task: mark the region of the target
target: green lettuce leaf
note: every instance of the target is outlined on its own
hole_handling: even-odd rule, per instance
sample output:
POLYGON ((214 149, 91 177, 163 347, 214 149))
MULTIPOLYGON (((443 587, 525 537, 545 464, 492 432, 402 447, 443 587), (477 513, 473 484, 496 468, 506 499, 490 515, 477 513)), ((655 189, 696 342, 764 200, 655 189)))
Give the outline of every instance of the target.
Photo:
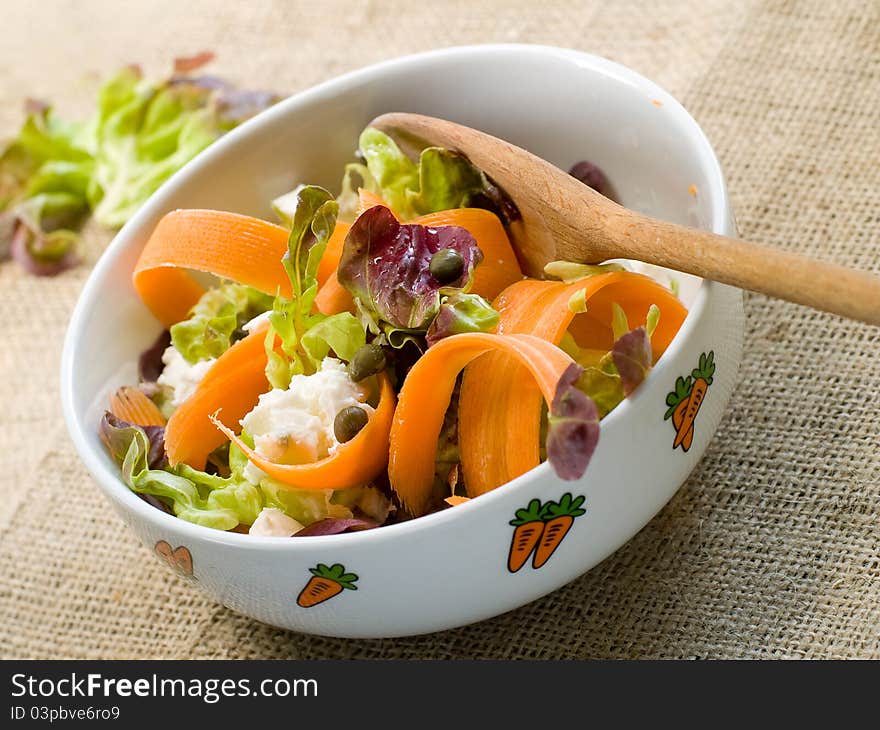
POLYGON ((170 330, 172 343, 188 362, 195 363, 206 359, 219 357, 228 349, 234 340, 244 335, 241 327, 251 319, 272 308, 274 298, 243 284, 225 284, 206 291, 191 311, 189 318, 172 326, 170 330))
POLYGON ((553 279, 557 279, 569 284, 598 275, 625 270, 623 266, 615 263, 598 264, 598 265, 576 263, 567 261, 558 260, 547 263, 544 267, 544 274, 553 279))
POLYGON ((218 126, 215 110, 208 105, 212 90, 191 85, 167 83, 157 87, 144 80, 136 69, 128 67, 111 79, 99 92, 98 112, 92 126, 95 170, 89 194, 96 220, 107 227, 120 226, 132 216, 140 206, 167 178, 220 136, 223 132, 218 126))
POLYGON ((366 344, 365 330, 360 321, 349 312, 342 312, 327 317, 310 328, 302 335, 302 346, 313 362, 320 362, 332 350, 336 356, 346 361, 350 361, 359 348, 366 344))
POLYGON ((264 477, 260 482, 260 488, 265 499, 266 506, 280 509, 289 516, 306 526, 329 517, 350 518, 353 513, 346 506, 332 503, 333 490, 306 490, 290 489, 287 485, 283 485, 268 477, 264 477))
MULTIPOLYGON (((76 263, 77 232, 90 213, 99 224, 112 228, 122 225, 165 180, 222 134, 277 100, 275 94, 237 90, 217 77, 173 77, 157 83, 145 80, 136 66, 128 66, 107 81, 99 90, 95 113, 85 122, 65 122, 45 104, 29 102, 26 118, 16 138, 0 151, 0 254, 11 251, 30 272, 47 276, 76 263)), ((194 64, 178 64, 178 70, 195 68, 194 64)))
POLYGON ((0 151, 0 218, 5 222, 0 227, 0 252, 13 255, 26 270, 37 275, 52 275, 72 266, 77 260, 78 237, 75 232, 81 225, 89 210, 87 192, 94 169, 93 159, 85 146, 84 126, 65 123, 47 105, 30 103, 25 121, 16 138, 0 151))
POLYGON ((351 164, 347 167, 343 180, 340 202, 347 220, 357 205, 357 192, 352 181, 356 175, 361 179, 362 186, 382 197, 401 219, 408 220, 427 213, 463 207, 479 207, 491 209, 504 221, 515 219, 519 215, 512 204, 491 181, 464 156, 451 150, 437 147, 428 147, 421 151, 418 164, 412 162, 389 136, 375 128, 367 127, 360 136, 359 146, 366 165, 351 164))
POLYGON ((380 195, 381 189, 365 164, 357 163, 350 163, 345 166, 340 193, 337 199, 339 206, 339 220, 350 223, 356 219, 360 203, 358 192, 358 188, 363 188, 380 195))
POLYGON ((290 226, 287 252, 282 261, 292 286, 292 297, 288 299, 279 295, 275 299, 269 319, 271 325, 266 338, 267 363, 266 374, 273 387, 286 389, 293 374, 316 372, 322 358, 332 349, 343 359, 351 358, 357 343, 363 344, 363 327, 354 316, 334 315, 330 318, 313 310, 313 303, 318 290, 317 269, 336 223, 338 204, 328 191, 318 186, 301 186, 284 197, 284 206, 278 206, 290 226), (276 334, 281 342, 281 353, 275 349, 276 334), (317 332, 309 334, 317 326, 317 332))
POLYGON ((184 464, 165 470, 150 467, 150 442, 143 428, 130 424, 120 424, 107 414, 101 424, 101 435, 111 454, 120 463, 123 480, 135 492, 159 498, 170 505, 175 515, 189 522, 227 531, 240 524, 251 525, 264 505, 263 495, 259 488, 235 474, 226 478, 198 471, 184 464))
POLYGON ((427 344, 431 346, 441 339, 451 335, 469 332, 489 332, 494 330, 499 320, 499 313, 481 296, 474 294, 457 293, 444 298, 437 313, 426 333, 427 344))
POLYGON ((419 169, 400 149, 390 137, 374 127, 367 127, 361 134, 359 140, 359 148, 365 159, 367 169, 378 189, 376 190, 390 207, 406 220, 415 217, 419 214, 412 205, 409 193, 419 190, 419 169))

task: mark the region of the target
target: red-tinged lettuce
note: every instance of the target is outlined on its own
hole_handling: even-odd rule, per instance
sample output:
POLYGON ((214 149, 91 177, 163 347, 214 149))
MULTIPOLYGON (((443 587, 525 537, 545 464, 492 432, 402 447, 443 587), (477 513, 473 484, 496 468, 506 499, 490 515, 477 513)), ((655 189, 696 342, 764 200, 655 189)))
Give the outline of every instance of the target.
POLYGON ((114 460, 120 464, 123 460, 136 430, 142 432, 148 445, 146 452, 146 464, 149 469, 163 469, 167 464, 164 443, 164 434, 165 430, 163 426, 137 426, 121 419, 107 411, 103 416, 100 426, 100 434, 101 438, 114 460))
POLYGON ((35 276, 54 276, 77 265, 79 258, 77 251, 78 236, 70 231, 62 231, 44 232, 38 229, 35 230, 20 222, 17 226, 9 242, 9 255, 15 261, 28 273, 35 276))
POLYGON ((623 335, 615 342, 611 352, 614 364, 620 378, 625 396, 629 396, 645 379, 652 366, 652 352, 650 338, 645 327, 639 327, 623 335))
POLYGON ((90 213, 100 225, 111 228, 121 226, 168 177, 228 130, 279 99, 274 94, 236 90, 220 78, 179 76, 196 69, 213 57, 210 53, 176 62, 177 76, 154 83, 144 79, 138 66, 127 66, 105 83, 99 91, 96 112, 86 121, 70 123, 58 117, 47 104, 31 102, 26 105, 26 119, 14 140, 0 150, 0 260, 10 254, 29 272, 38 275, 53 275, 75 264, 79 229, 90 213))
POLYGON ((439 311, 442 296, 467 291, 472 282, 473 270, 482 260, 483 256, 473 236, 466 229, 456 226, 429 227, 412 224, 401 224, 387 207, 375 206, 358 217, 347 235, 337 273, 340 283, 347 288, 366 310, 394 328, 425 331, 439 311), (432 275, 429 268, 432 256, 442 249, 452 249, 460 255, 464 263, 461 276, 443 285, 432 275))
POLYGON ((353 531, 357 531, 375 528, 380 524, 371 520, 354 517, 348 518, 336 518, 330 517, 315 522, 294 534, 295 537, 300 537, 333 535, 353 531))
POLYGON ((499 322, 499 314, 485 299, 478 295, 458 293, 444 298, 440 306, 438 313, 434 318, 426 333, 426 341, 429 347, 442 339, 451 335, 472 332, 492 332, 499 322))
POLYGON ((140 380, 145 383, 153 383, 157 381, 164 369, 164 364, 162 360, 162 355, 171 343, 171 336, 169 330, 163 330, 152 344, 140 354, 138 361, 138 370, 140 380))
POLYGON ((607 178, 604 173, 599 167, 592 163, 584 160, 574 164, 569 171, 569 174, 600 193, 607 196, 609 191, 607 178))
POLYGON ((576 364, 572 364, 561 377, 551 406, 548 420, 549 424, 546 445, 548 461, 561 479, 568 480, 579 479, 585 472, 598 443, 600 431, 598 410, 595 404, 576 384, 582 372, 582 368, 576 364))
POLYGON ((162 441, 160 427, 143 427, 127 423, 106 412, 101 424, 101 437, 115 461, 119 463, 123 480, 135 493, 154 497, 169 505, 176 516, 192 523, 227 531, 241 524, 252 524, 265 504, 260 488, 237 475, 222 477, 198 471, 183 463, 172 468, 165 466, 164 453, 159 457, 159 445, 162 441))

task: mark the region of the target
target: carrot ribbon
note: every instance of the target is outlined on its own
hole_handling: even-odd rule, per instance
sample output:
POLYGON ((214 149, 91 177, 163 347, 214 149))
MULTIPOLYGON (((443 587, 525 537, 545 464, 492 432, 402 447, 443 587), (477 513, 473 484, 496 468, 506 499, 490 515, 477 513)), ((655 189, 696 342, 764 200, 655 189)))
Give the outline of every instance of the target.
MULTIPOLYGON (((570 284, 528 279, 515 283, 503 291, 492 305, 501 314, 497 331, 502 334, 522 333, 532 335, 557 345, 569 330, 580 347, 608 351, 613 345, 613 335, 610 327, 612 304, 621 305, 630 322, 643 322, 652 303, 661 309, 660 320, 651 340, 655 361, 668 346, 684 319, 687 311, 673 294, 650 278, 629 272, 611 272, 570 284), (572 294, 584 290, 587 313, 576 315, 568 306, 572 294)), ((541 394, 519 361, 502 352, 490 353, 469 365, 463 375, 459 406, 459 442, 462 472, 468 495, 474 497, 489 491, 537 466, 540 462, 541 394)))
POLYGON ((259 454, 251 448, 227 426, 216 420, 215 424, 223 435, 238 446, 247 456, 251 462, 270 477, 291 488, 298 489, 342 489, 366 484, 378 475, 388 463, 389 435, 395 411, 395 397, 393 388, 387 375, 383 373, 378 376, 379 384, 379 403, 367 423, 351 440, 340 445, 334 453, 313 463, 291 465, 274 462, 259 454))
POLYGON ((173 414, 167 425, 165 435, 166 452, 171 465, 183 462, 200 469, 204 467, 209 453, 228 440, 234 442, 256 466, 281 483, 291 488, 308 489, 342 489, 367 483, 381 472, 388 460, 389 436, 395 405, 394 391, 387 376, 379 375, 379 403, 367 424, 354 438, 340 446, 334 454, 316 462, 298 465, 277 464, 256 453, 233 432, 240 420, 250 411, 269 387, 265 374, 267 359, 264 343, 268 324, 264 324, 226 351, 211 368, 194 393, 173 414))
MULTIPOLYGON (((390 457, 388 471, 391 486, 406 508, 415 516, 423 514, 428 507, 433 488, 436 445, 458 374, 468 363, 493 350, 504 354, 523 367, 537 392, 541 394, 549 406, 552 402, 559 382, 565 372, 574 362, 567 354, 546 340, 523 334, 498 335, 483 333, 466 333, 445 338, 430 348, 414 365, 407 376, 399 395, 399 400, 390 435, 390 457)), ((501 440, 510 435, 497 430, 497 423, 490 428, 501 440)))
POLYGON ((162 218, 152 233, 135 266, 132 282, 142 300, 159 320, 167 327, 186 318, 205 290, 187 270, 208 273, 253 287, 267 294, 290 296, 291 284, 280 260, 287 251, 288 233, 286 229, 259 219, 228 212, 194 209, 173 211, 162 218))
POLYGON ((185 463, 197 469, 203 469, 210 453, 225 442, 226 438, 211 422, 210 417, 219 411, 218 417, 228 426, 235 426, 256 404, 260 395, 271 388, 264 372, 267 362, 265 343, 268 322, 231 346, 210 368, 194 393, 175 410, 168 422, 165 434, 165 446, 170 465, 185 463))

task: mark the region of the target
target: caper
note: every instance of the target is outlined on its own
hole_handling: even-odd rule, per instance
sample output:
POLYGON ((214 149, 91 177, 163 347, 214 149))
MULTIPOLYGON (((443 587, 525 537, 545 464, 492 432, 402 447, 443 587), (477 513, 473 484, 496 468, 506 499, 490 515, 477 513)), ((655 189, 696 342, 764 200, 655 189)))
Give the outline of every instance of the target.
POLYGON ((370 376, 378 373, 385 369, 386 365, 386 356, 384 350, 377 344, 370 343, 363 346, 357 350, 348 365, 348 371, 349 375, 353 381, 359 382, 370 376))
POLYGON ((453 249, 441 249, 432 255, 429 266, 430 272, 439 283, 446 284, 453 282, 462 275, 464 268, 464 259, 458 252, 453 249))
POLYGON ((354 438, 366 425, 368 421, 368 416, 366 412, 363 408, 356 406, 349 406, 338 412, 334 420, 334 434, 337 440, 341 443, 347 442, 354 438))

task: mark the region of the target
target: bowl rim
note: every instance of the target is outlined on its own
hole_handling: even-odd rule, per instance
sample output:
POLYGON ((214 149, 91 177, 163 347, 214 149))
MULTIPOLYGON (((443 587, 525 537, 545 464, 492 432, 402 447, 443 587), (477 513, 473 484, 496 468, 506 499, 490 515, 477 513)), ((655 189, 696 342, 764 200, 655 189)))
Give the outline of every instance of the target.
MULTIPOLYGON (((165 201, 188 176, 234 147, 241 138, 258 133, 258 129, 309 104, 333 96, 343 95, 350 89, 402 66, 417 67, 456 57, 513 54, 564 60, 645 91, 674 116, 673 122, 689 135, 700 164, 709 179, 708 189, 700 192, 708 197, 712 232, 724 234, 733 224, 726 184, 718 158, 699 124, 671 94, 651 80, 621 64, 587 52, 542 44, 493 43, 454 46, 391 58, 341 74, 288 97, 227 133, 169 178, 113 238, 87 278, 70 319, 63 344, 60 373, 63 417, 77 453, 89 472, 116 505, 127 509, 158 529, 182 533, 188 541, 217 543, 258 551, 322 549, 348 545, 353 548, 399 536, 406 532, 439 527, 466 511, 486 509, 522 484, 549 475, 550 467, 546 462, 506 483, 505 489, 497 489, 456 507, 374 529, 334 535, 312 536, 305 541, 224 531, 192 523, 152 507, 129 488, 92 447, 86 437, 74 406, 75 376, 73 369, 80 335, 98 298, 98 283, 125 252, 144 222, 165 206, 165 201)), ((682 326, 653 370, 662 372, 681 350, 704 315, 709 300, 719 289, 716 283, 704 279, 682 326)), ((641 400, 637 391, 602 420, 612 424, 626 418, 641 400)))

